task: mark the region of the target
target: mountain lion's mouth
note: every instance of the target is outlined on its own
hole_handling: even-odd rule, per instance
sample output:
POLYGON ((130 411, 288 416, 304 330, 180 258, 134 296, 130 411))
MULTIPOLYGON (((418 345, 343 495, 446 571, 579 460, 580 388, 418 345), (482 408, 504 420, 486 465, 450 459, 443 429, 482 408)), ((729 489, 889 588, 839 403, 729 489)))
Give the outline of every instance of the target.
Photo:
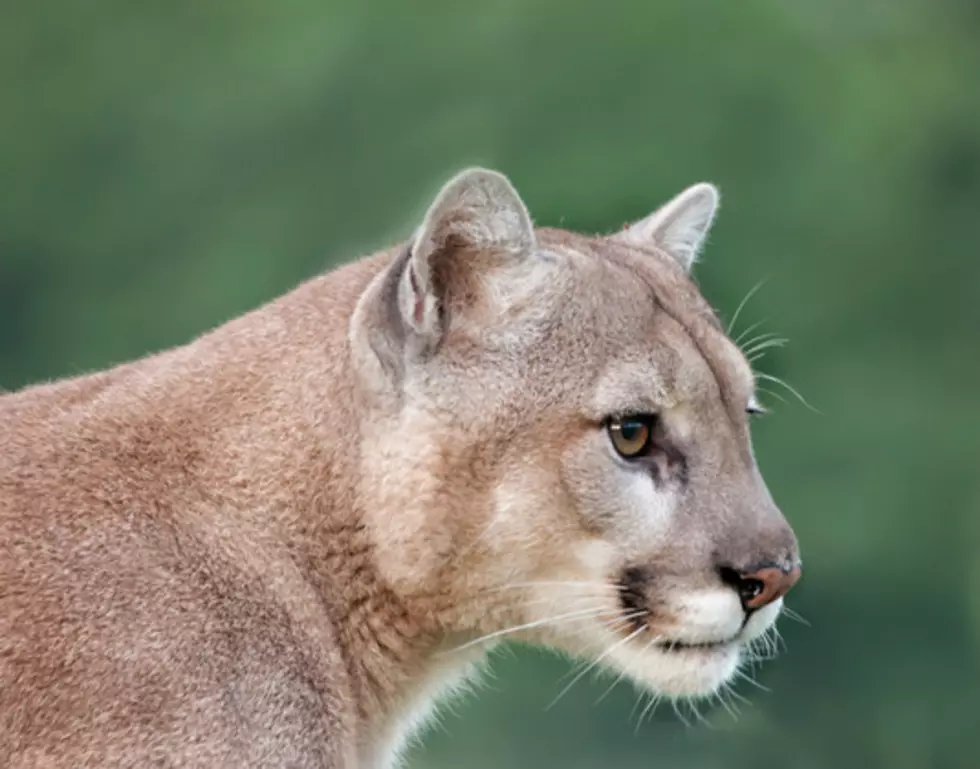
POLYGON ((659 642, 655 645, 659 650, 672 653, 679 653, 687 651, 717 651, 729 648, 737 644, 739 638, 734 637, 726 639, 713 641, 693 642, 689 642, 678 640, 666 640, 659 642))

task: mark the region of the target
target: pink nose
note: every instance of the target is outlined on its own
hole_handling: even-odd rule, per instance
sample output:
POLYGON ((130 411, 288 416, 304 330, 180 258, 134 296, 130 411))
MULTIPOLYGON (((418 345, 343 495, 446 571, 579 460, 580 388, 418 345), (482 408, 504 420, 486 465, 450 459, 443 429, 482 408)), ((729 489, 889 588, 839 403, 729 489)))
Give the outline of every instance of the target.
POLYGON ((736 586, 745 609, 752 610, 761 608, 773 602, 782 597, 794 586, 801 576, 802 572, 800 565, 795 565, 787 570, 779 567, 765 567, 752 572, 742 572, 738 574, 738 585, 736 586))

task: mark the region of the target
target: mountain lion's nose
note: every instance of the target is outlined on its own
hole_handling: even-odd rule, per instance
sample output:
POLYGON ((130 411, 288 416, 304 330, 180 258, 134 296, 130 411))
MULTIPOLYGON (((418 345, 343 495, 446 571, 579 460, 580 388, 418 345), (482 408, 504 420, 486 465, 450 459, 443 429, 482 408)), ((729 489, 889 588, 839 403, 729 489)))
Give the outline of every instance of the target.
POLYGON ((752 611, 763 607, 784 596, 800 578, 802 572, 799 563, 783 567, 770 565, 751 571, 740 571, 727 567, 720 569, 722 580, 737 591, 745 611, 752 611))

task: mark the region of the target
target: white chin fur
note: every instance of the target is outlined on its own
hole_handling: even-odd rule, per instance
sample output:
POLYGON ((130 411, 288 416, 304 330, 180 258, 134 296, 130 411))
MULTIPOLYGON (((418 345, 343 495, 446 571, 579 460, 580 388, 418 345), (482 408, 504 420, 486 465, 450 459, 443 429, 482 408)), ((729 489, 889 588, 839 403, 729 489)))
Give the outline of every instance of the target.
MULTIPOLYGON (((735 675, 747 643, 760 636, 773 625, 780 612, 782 604, 781 599, 753 614, 739 634, 739 641, 716 647, 667 650, 647 643, 642 636, 634 643, 620 646, 608 658, 611 667, 617 668, 641 685, 670 697, 697 697, 712 695, 735 675)), ((680 613, 681 628, 689 628, 683 640, 695 642, 727 637, 738 632, 742 615, 740 609, 729 611, 723 593, 714 603, 717 610, 713 622, 709 622, 711 602, 707 593, 688 603, 688 616, 680 613), (708 626, 715 632, 705 632, 708 626)))
POLYGON ((609 667, 630 677, 638 684, 657 693, 672 697, 701 697, 713 694, 734 676, 749 642, 759 637, 773 625, 780 612, 782 604, 780 600, 754 613, 742 629, 742 609, 728 604, 724 592, 714 598, 707 593, 689 597, 683 611, 678 612, 678 633, 670 640, 682 640, 692 644, 738 635, 738 641, 713 647, 668 650, 650 643, 648 633, 641 634, 635 641, 619 645, 603 660, 609 667))
POLYGON ((698 697, 712 694, 733 677, 739 665, 742 644, 730 644, 716 648, 669 651, 652 646, 645 650, 641 644, 637 649, 620 648, 609 657, 610 666, 620 670, 639 684, 657 693, 673 697, 698 697))
POLYGON ((783 599, 781 598, 776 601, 759 610, 752 614, 741 633, 747 642, 759 637, 773 625, 781 611, 783 604, 783 599))
POLYGON ((596 622, 588 617, 552 626, 544 621, 549 616, 582 609, 582 598, 568 603, 566 583, 552 582, 539 586, 534 602, 541 616, 531 618, 542 624, 531 632, 528 639, 560 648, 579 657, 601 658, 600 664, 631 679, 640 686, 669 697, 702 697, 712 695, 735 675, 749 642, 760 636, 773 625, 781 610, 782 599, 753 613, 743 629, 744 614, 739 601, 732 591, 714 589, 689 592, 678 597, 669 608, 674 620, 669 640, 695 644, 712 642, 737 636, 736 642, 710 647, 681 648, 669 650, 650 643, 655 631, 647 630, 628 642, 623 643, 623 631, 611 632, 608 617, 616 612, 615 603, 612 599, 602 621, 596 622), (575 627, 575 632, 568 634, 566 628, 575 627))

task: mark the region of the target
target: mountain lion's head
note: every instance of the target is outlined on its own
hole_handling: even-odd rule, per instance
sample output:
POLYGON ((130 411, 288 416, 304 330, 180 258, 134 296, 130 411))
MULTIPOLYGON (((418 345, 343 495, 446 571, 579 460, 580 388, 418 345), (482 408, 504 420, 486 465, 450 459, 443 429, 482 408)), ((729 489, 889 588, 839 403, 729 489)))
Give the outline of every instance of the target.
POLYGON ((770 495, 753 456, 749 424, 757 405, 753 371, 687 275, 717 210, 718 193, 710 184, 692 186, 652 215, 612 235, 595 237, 534 227, 524 204, 507 179, 496 173, 474 168, 455 177, 440 192, 411 241, 361 297, 350 331, 361 406, 363 483, 367 525, 378 545, 378 568, 401 596, 429 609, 433 624, 456 644, 515 636, 600 660, 661 694, 709 694, 733 676, 748 644, 772 626, 801 568, 796 538, 770 495))

